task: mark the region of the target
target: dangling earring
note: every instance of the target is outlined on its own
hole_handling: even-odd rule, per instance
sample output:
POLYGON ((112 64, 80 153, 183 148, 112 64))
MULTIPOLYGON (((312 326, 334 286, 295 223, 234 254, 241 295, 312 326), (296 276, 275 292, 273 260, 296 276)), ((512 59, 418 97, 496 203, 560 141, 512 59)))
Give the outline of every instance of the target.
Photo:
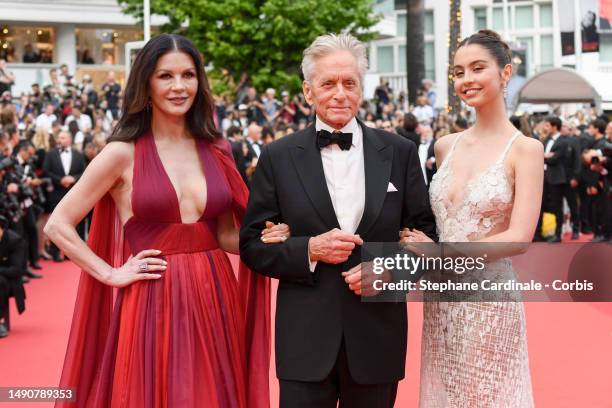
POLYGON ((504 85, 503 93, 504 99, 507 99, 508 93, 507 84, 504 85))
POLYGON ((151 100, 149 100, 146 105, 146 108, 147 112, 150 112, 152 107, 152 103, 151 100))

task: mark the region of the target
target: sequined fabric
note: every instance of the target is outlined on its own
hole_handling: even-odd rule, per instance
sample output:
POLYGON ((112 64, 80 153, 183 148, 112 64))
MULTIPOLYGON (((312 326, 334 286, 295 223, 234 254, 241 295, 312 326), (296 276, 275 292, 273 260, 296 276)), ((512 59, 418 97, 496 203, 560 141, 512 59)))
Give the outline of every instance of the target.
MULTIPOLYGON (((420 392, 420 408, 530 408, 534 406, 528 360, 525 317, 523 304, 511 294, 507 302, 494 302, 440 301, 440 294, 425 294, 420 392)), ((455 148, 463 134, 457 137, 446 160, 441 165, 430 184, 430 198, 441 242, 469 242, 484 238, 494 230, 507 225, 512 211, 514 196, 514 176, 505 172, 505 159, 512 144, 521 133, 517 133, 510 140, 500 156, 491 166, 468 182, 455 203, 449 201, 448 192, 454 180, 450 169, 455 148)), ((505 280, 514 276, 511 263, 507 258, 489 264, 478 276, 466 272, 460 279, 477 280, 486 277, 493 280, 505 280)))

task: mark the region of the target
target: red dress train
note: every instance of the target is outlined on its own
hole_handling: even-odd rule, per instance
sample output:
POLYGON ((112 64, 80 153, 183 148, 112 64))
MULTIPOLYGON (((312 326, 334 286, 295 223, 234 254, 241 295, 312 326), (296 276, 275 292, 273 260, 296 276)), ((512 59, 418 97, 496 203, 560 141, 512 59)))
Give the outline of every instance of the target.
POLYGON ((216 218, 231 208, 237 225, 244 214, 248 193, 227 148, 198 139, 197 145, 207 184, 207 200, 204 213, 198 223, 182 224, 177 196, 158 155, 152 133, 148 133, 137 140, 135 148, 132 200, 133 215, 122 228, 112 198, 107 194, 96 207, 88 244, 100 256, 112 265, 119 266, 131 255, 146 249, 159 249, 169 265, 160 280, 138 282, 116 291, 82 272, 60 387, 75 387, 76 403, 57 402, 56 407, 185 407, 256 408, 269 407, 268 371, 270 350, 269 280, 251 272, 242 263, 237 280, 226 253, 218 246, 216 238, 216 218))

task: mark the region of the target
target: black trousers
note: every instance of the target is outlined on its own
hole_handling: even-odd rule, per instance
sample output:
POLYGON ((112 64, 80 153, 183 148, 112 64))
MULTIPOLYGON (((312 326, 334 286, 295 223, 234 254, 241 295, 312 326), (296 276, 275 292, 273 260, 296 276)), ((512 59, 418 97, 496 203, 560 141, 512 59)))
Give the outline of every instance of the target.
POLYGON ((606 196, 602 190, 597 195, 591 196, 592 202, 591 225, 595 236, 606 236, 606 227, 608 214, 608 201, 606 196))
POLYGON ((563 198, 565 198, 568 204, 570 211, 570 219, 572 227, 572 232, 579 232, 580 228, 580 224, 579 211, 577 197, 577 188, 572 188, 569 183, 568 183, 563 186, 563 198))
POLYGON ((280 388, 280 408, 334 408, 338 407, 343 408, 392 408, 396 399, 397 389, 397 383, 367 385, 357 384, 352 378, 349 370, 345 347, 343 339, 338 355, 337 361, 326 379, 320 382, 307 382, 283 380, 279 380, 280 388))
POLYGON ((543 214, 546 211, 554 214, 556 219, 556 225, 555 236, 560 238, 563 224, 563 193, 565 184, 554 185, 545 182, 544 187, 542 205, 541 211, 536 231, 536 235, 537 237, 541 236, 541 230, 543 214))
POLYGON ((586 192, 587 186, 583 183, 581 183, 578 188, 579 197, 580 201, 579 207, 581 230, 592 229, 591 221, 592 205, 592 196, 589 196, 586 192))

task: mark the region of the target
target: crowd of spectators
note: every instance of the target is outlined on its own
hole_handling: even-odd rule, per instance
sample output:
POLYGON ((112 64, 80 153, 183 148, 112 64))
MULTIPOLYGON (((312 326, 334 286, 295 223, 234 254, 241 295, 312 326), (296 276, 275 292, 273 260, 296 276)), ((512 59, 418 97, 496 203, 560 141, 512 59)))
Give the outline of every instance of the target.
MULTIPOLYGON (((121 113, 122 88, 113 71, 109 71, 105 82, 96 86, 87 74, 77 81, 66 65, 50 70, 47 82, 31 84, 30 92, 19 95, 11 94, 11 88, 17 79, 0 59, 0 260, 0 337, 7 335, 8 297, 15 297, 22 312, 24 298, 23 283, 42 276, 31 269, 41 269, 40 257, 61 262, 63 258, 59 250, 46 240, 42 231, 49 214, 80 176, 87 165, 103 148, 121 113), (1 255, 10 250, 11 256, 1 255)), ((568 224, 574 240, 582 233, 594 234, 594 241, 610 240, 610 163, 606 156, 612 141, 612 123, 604 116, 597 116, 587 108, 565 117, 556 114, 515 116, 510 119, 525 136, 541 139, 545 148, 546 162, 543 210, 555 215, 557 227, 551 239, 558 242, 564 224, 568 224)), ((231 144, 237 168, 248 185, 264 145, 307 127, 316 116, 302 94, 268 88, 261 93, 244 79, 233 96, 215 96, 217 125, 231 144)), ((436 170, 434 147, 436 140, 449 134, 465 130, 473 123, 474 115, 469 109, 451 117, 444 109, 435 108, 437 96, 432 81, 424 80, 414 105, 410 105, 405 92, 395 93, 383 79, 374 92, 374 98, 361 103, 358 117, 367 126, 383 129, 413 142, 417 147, 425 184, 429 184, 436 170)), ((87 220, 78 228, 80 235, 86 236, 87 224, 87 220)), ((545 239, 538 228, 535 240, 545 239)))

